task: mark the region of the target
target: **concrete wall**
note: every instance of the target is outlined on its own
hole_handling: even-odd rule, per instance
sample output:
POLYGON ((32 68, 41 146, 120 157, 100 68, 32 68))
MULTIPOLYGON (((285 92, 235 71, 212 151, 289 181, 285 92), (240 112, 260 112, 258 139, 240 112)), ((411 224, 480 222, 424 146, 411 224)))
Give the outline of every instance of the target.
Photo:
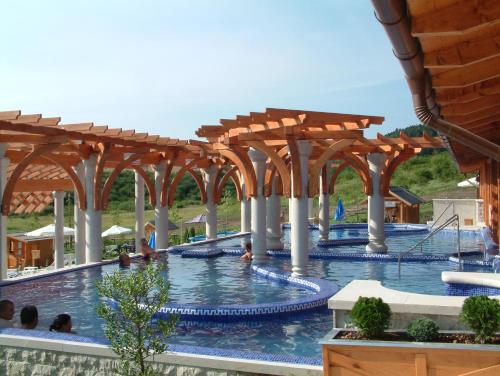
POLYGON ((465 220, 467 219, 472 220, 472 226, 476 227, 484 221, 483 201, 476 199, 433 199, 433 218, 436 222, 435 227, 440 225, 455 214, 459 215, 461 227, 465 226, 465 220), (439 217, 446 209, 446 212, 439 219, 439 217))

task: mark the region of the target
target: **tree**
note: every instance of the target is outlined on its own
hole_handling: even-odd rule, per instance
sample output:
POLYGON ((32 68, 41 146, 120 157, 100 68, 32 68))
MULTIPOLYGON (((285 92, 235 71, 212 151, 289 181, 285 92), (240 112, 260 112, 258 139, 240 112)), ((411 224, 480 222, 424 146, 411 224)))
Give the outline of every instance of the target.
POLYGON ((160 272, 161 268, 150 264, 143 268, 139 268, 125 273, 119 271, 106 275, 101 282, 96 282, 98 294, 104 299, 96 306, 96 313, 105 320, 104 332, 110 343, 111 348, 120 358, 120 367, 116 370, 120 375, 141 376, 150 376, 159 374, 146 362, 149 357, 166 351, 167 347, 165 340, 174 330, 178 317, 172 315, 167 318, 155 317, 157 313, 169 300, 169 283, 165 281, 160 272))

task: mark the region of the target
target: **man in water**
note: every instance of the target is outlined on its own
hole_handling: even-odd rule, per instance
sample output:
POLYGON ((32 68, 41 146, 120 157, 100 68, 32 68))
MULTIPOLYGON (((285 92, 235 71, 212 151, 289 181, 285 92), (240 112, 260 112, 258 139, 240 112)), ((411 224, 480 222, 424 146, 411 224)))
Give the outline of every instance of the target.
POLYGON ((121 253, 119 257, 119 263, 120 267, 129 267, 130 265, 130 258, 128 254, 124 253, 121 253))
POLYGON ((251 243, 247 243, 245 246, 245 254, 240 257, 241 260, 250 261, 251 261, 253 255, 252 252, 252 245, 251 243))
POLYGON ((15 309, 14 304, 12 301, 8 300, 4 300, 0 301, 0 327, 5 328, 13 327, 13 322, 11 321, 14 315, 15 309))
POLYGON ((142 237, 141 242, 141 252, 142 256, 145 261, 149 261, 151 257, 151 256, 157 260, 158 258, 158 253, 150 247, 149 246, 146 239, 142 237))

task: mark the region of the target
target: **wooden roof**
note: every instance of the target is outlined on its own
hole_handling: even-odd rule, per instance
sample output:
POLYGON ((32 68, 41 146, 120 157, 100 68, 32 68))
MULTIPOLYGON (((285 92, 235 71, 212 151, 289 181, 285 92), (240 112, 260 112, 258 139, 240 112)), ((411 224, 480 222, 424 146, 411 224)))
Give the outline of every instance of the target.
MULTIPOLYGON (((443 118, 495 143, 500 145, 500 0, 407 0, 408 9, 411 20, 411 34, 418 39, 423 53, 424 65, 430 72, 437 103, 443 118)), ((476 151, 450 140, 451 146, 460 165, 473 165, 485 158, 476 151)))

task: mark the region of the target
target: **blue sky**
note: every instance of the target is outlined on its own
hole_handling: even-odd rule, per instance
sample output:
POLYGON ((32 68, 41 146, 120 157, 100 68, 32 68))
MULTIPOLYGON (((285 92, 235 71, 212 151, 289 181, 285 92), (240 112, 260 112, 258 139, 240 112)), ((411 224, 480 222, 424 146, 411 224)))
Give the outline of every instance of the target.
POLYGON ((375 19, 370 0, 265 0, 93 1, 40 1, 2 0, 0 7, 2 18, 0 25, 0 110, 20 109, 25 113, 41 113, 45 116, 61 116, 65 123, 91 121, 95 123, 180 138, 194 138, 194 131, 202 124, 217 124, 218 119, 274 107, 386 116, 383 127, 374 126, 368 136, 417 123, 412 110, 410 94, 384 31, 375 19))

